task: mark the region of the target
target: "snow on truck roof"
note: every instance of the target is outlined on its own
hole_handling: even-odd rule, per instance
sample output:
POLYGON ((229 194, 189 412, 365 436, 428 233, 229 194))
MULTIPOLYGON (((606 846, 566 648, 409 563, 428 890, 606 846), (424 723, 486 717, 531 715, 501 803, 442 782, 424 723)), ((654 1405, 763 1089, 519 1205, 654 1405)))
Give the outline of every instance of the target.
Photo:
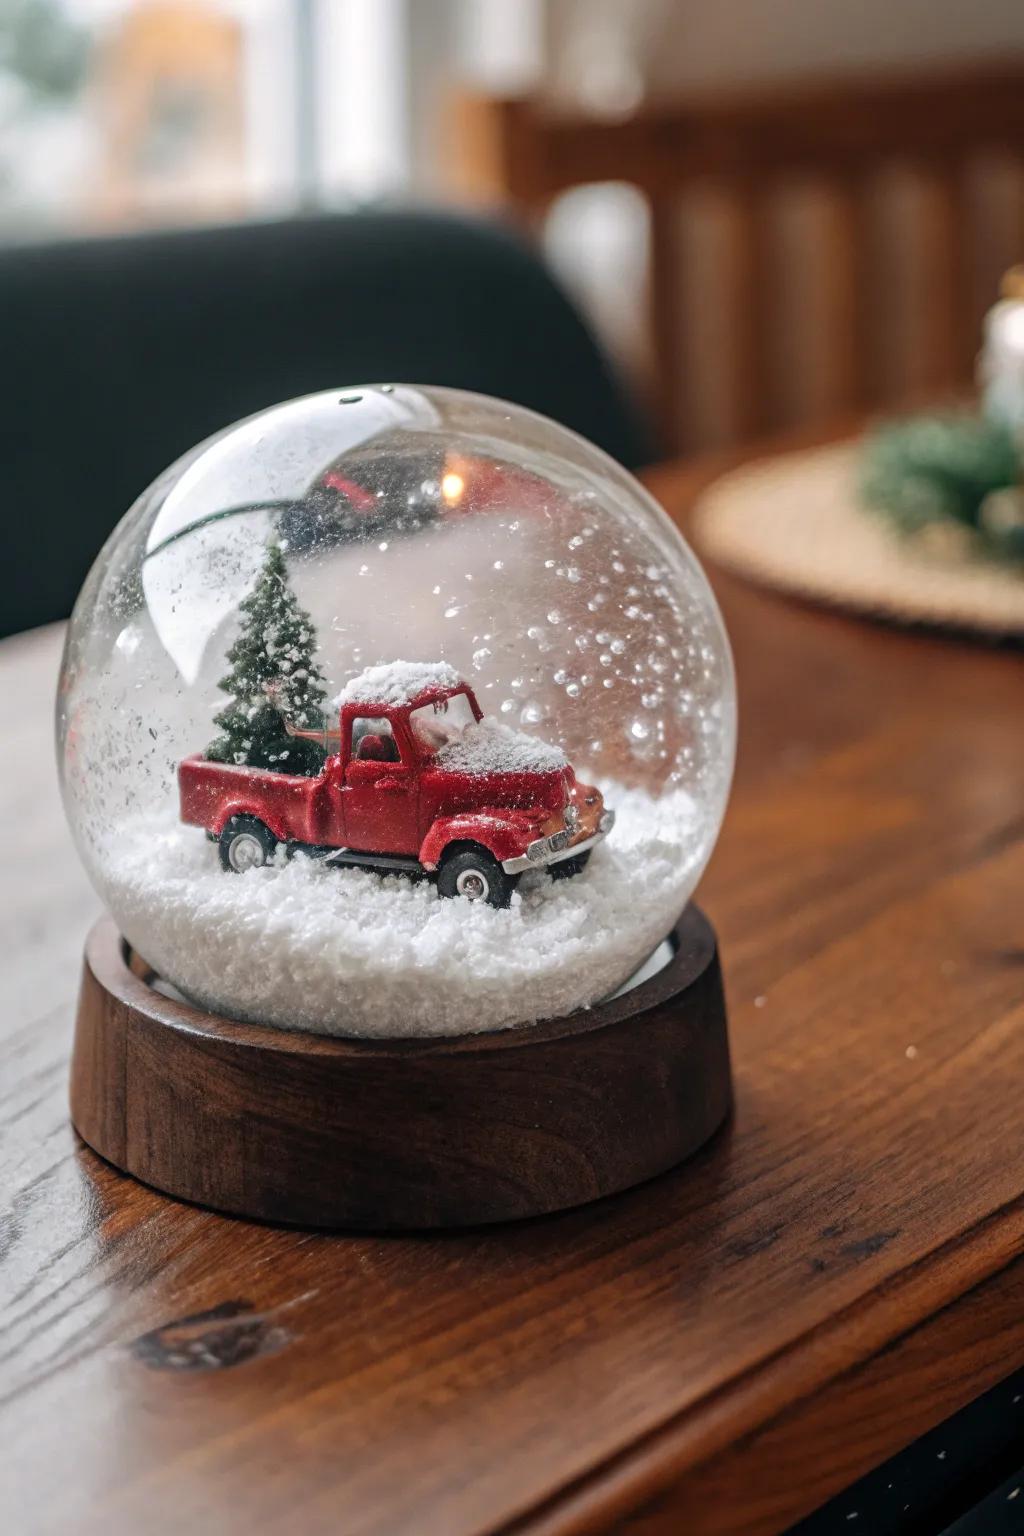
MULTIPOLYGON (((559 747, 513 729, 492 719, 485 719, 465 726, 458 735, 440 747, 436 755, 438 765, 454 772, 482 775, 498 772, 547 772, 561 770, 567 766, 566 757, 559 747)), ((459 673, 448 663, 394 662, 369 668, 346 683, 333 702, 338 710, 347 705, 400 707, 414 703, 424 694, 466 686, 459 673)))
POLYGON ((333 702, 338 709, 349 704, 383 704, 393 707, 399 707, 410 703, 427 691, 463 687, 463 679, 450 664, 443 662, 411 662, 398 660, 387 664, 370 667, 346 683, 333 702))

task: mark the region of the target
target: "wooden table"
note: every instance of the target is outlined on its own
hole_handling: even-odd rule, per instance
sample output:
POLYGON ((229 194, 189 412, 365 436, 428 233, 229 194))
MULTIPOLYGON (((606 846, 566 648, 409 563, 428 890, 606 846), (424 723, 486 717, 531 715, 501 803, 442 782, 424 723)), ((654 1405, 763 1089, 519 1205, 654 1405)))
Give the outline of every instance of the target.
MULTIPOLYGON (((245 1224, 174 1203, 118 1175, 75 1141, 65 1109, 67 1054, 81 940, 95 905, 65 835, 51 766, 50 701, 60 637, 44 631, 2 646, 6 1003, 0 1022, 2 1375, 0 1528, 13 1533, 412 1533, 416 1536, 592 1532, 776 1533, 1024 1361, 1024 670, 1020 656, 890 630, 812 610, 717 578, 740 678, 741 748, 731 812, 700 896, 720 929, 730 1000, 738 1105, 733 1122, 692 1165, 621 1198, 533 1224, 433 1238, 330 1237, 245 1224)), ((661 471, 660 493, 681 514, 696 482, 689 472, 661 471)))

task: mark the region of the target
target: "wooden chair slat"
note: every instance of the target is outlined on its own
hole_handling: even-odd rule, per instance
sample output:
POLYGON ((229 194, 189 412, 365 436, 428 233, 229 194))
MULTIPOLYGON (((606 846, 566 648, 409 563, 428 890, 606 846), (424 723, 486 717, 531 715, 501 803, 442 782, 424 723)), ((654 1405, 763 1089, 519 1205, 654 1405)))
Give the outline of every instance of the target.
MULTIPOLYGON (((679 202, 698 187, 718 185, 731 209, 730 257, 719 283, 731 350, 725 365, 734 439, 743 442, 777 422, 779 407, 769 359, 775 297, 764 270, 770 256, 770 204, 795 183, 821 184, 829 196, 816 262, 823 285, 823 366, 810 416, 871 408, 883 403, 873 364, 884 322, 880 295, 890 278, 872 252, 869 188, 891 168, 911 165, 919 175, 922 266, 919 283, 921 355, 907 371, 917 389, 955 390, 969 379, 977 346, 978 304, 972 292, 976 215, 967 187, 971 164, 994 154, 1024 165, 1024 58, 959 66, 918 76, 895 75, 839 79, 688 98, 685 102, 647 107, 626 121, 600 121, 538 101, 473 98, 458 103, 460 132, 455 158, 461 185, 474 197, 509 204, 526 227, 535 232, 554 198, 579 185, 617 181, 637 186, 650 205, 649 319, 652 391, 668 449, 692 446, 692 369, 686 325, 686 284, 693 281, 679 234, 679 202)), ((1006 251, 1008 261, 1024 256, 1024 202, 1015 249, 1006 251)))

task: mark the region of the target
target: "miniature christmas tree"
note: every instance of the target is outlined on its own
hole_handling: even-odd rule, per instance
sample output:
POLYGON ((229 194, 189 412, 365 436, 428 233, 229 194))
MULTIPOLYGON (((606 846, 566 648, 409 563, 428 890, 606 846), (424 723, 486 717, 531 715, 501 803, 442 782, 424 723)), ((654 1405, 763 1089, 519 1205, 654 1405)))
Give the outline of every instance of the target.
POLYGON ((309 616, 300 606, 291 587, 282 548, 276 541, 268 545, 266 558, 252 593, 240 603, 241 631, 226 655, 231 669, 218 685, 231 696, 229 704, 214 717, 222 733, 206 750, 208 759, 294 773, 318 773, 325 753, 316 743, 291 737, 285 731, 285 720, 304 729, 320 728, 326 694, 321 673, 315 662, 316 632, 309 616))

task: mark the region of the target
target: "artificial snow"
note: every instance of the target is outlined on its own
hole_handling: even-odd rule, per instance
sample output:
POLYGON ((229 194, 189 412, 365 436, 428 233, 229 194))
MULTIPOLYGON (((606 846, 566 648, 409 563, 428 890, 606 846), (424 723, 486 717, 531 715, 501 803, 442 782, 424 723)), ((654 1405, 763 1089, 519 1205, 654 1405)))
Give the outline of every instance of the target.
POLYGON ((427 690, 441 688, 458 688, 462 682, 460 674, 446 662, 411 662, 398 660, 391 663, 368 668, 346 683, 334 701, 335 707, 340 709, 345 704, 386 705, 390 707, 399 707, 410 703, 427 690))
POLYGON ((490 719, 485 718, 466 727, 438 750, 435 760, 438 766, 452 772, 481 775, 497 772, 544 772, 561 770, 567 766, 567 759, 560 748, 490 719))
POLYGON ((686 902, 707 851, 708 828, 690 795, 676 789, 654 799, 642 791, 605 783, 606 800, 617 811, 616 825, 580 876, 558 882, 539 871, 524 876, 508 910, 438 896, 434 882, 333 867, 300 855, 238 876, 222 872, 216 847, 197 829, 179 824, 172 808, 119 825, 116 846, 104 859, 103 892, 132 946, 167 980, 200 1005, 240 1019, 327 1034, 369 1037, 436 1036, 498 1030, 570 1013, 613 993, 662 941, 686 902))

